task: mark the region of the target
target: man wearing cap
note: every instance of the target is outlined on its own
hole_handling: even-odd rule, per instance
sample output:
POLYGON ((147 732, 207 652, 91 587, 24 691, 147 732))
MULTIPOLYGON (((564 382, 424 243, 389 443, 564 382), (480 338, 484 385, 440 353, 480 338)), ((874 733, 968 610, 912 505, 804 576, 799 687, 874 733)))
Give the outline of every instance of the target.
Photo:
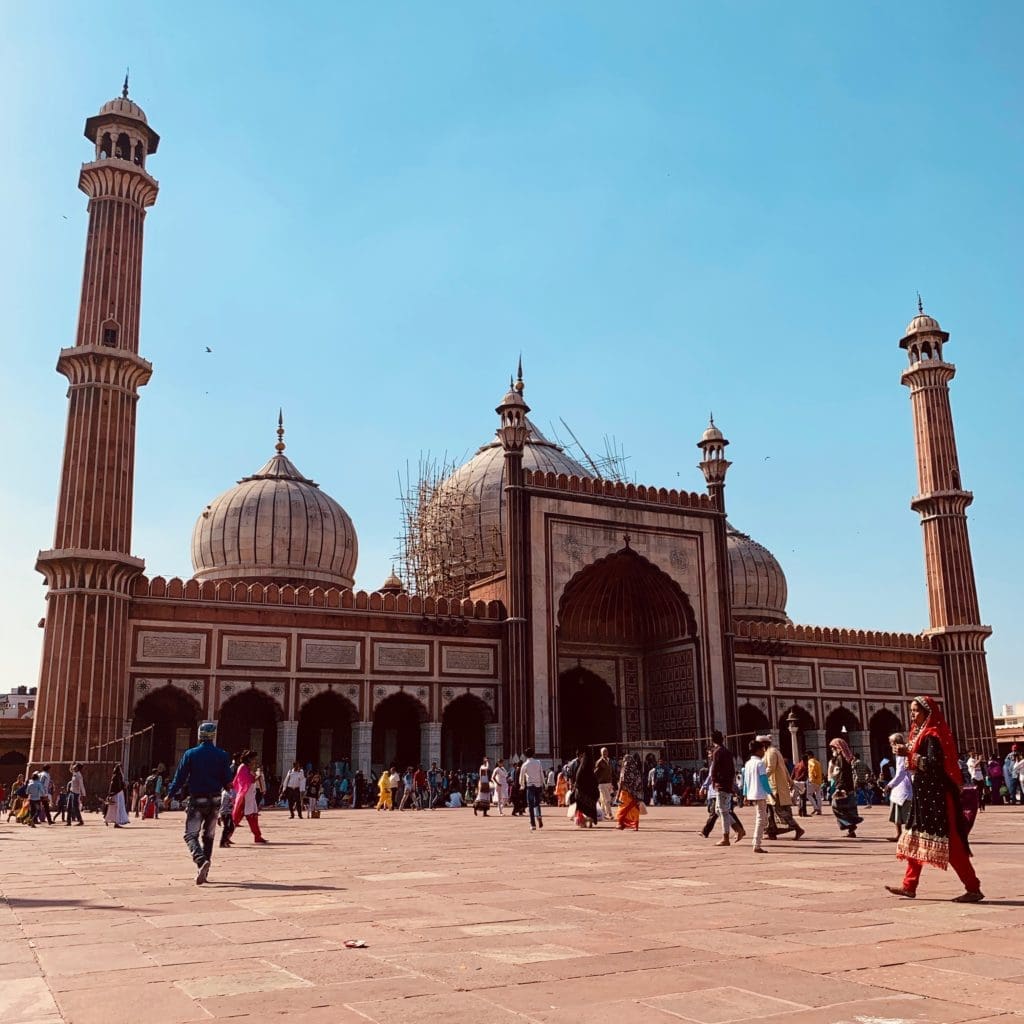
POLYGON ((765 752, 763 758, 766 766, 769 784, 772 792, 768 799, 769 821, 767 830, 769 839, 776 839, 779 833, 795 831, 794 840, 800 840, 806 831, 796 823, 792 814, 792 796, 791 779, 781 752, 774 746, 770 734, 756 736, 756 742, 765 744, 765 752))
POLYGON ((221 791, 231 785, 231 759, 228 753, 215 745, 216 723, 205 720, 198 728, 199 744, 184 753, 164 798, 165 807, 169 806, 171 798, 187 786, 189 794, 186 809, 185 842, 197 867, 196 884, 201 886, 206 880, 210 869, 217 817, 220 809, 221 791))

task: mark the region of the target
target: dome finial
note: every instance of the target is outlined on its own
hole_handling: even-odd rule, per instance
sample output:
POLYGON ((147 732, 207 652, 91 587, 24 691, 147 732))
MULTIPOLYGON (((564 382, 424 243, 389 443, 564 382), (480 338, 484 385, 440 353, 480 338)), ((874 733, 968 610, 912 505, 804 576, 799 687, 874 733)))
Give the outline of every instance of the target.
POLYGON ((122 91, 122 98, 127 99, 129 98, 129 78, 130 68, 126 67, 126 74, 124 80, 122 91))
POLYGON ((917 306, 919 315, 923 315, 924 313, 922 297, 920 292, 918 290, 917 295, 917 306))
POLYGON ((518 361, 517 372, 517 376, 514 388, 517 393, 522 394, 525 386, 523 376, 522 356, 520 352, 518 361))
POLYGON ((284 452, 286 447, 283 439, 285 431, 283 424, 283 410, 279 408, 278 426, 276 431, 278 440, 275 446, 275 451, 280 454, 284 452))
POLYGON ((709 425, 712 427, 716 426, 715 425, 713 415, 713 411, 709 411, 709 425))

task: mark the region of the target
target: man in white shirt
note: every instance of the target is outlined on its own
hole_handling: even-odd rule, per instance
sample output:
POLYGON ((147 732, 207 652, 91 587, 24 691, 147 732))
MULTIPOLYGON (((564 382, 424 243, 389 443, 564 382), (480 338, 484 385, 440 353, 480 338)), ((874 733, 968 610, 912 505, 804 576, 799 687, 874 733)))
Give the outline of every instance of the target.
POLYGON ((605 820, 612 820, 613 774, 608 748, 603 747, 600 752, 600 756, 596 761, 594 769, 598 784, 599 796, 601 807, 605 820))
MULTIPOLYGON (((888 841, 897 842, 904 827, 908 826, 913 792, 912 777, 907 764, 907 757, 894 754, 895 773, 892 779, 884 786, 884 791, 889 795, 890 807, 890 820, 896 825, 896 834, 888 841)), ((906 737, 901 733, 894 733, 888 737, 893 750, 906 744, 906 737)))
POLYGON ((771 792, 768 780, 767 766, 763 758, 765 751, 765 744, 756 740, 750 742, 748 748, 750 756, 744 767, 743 774, 743 793, 746 800, 755 805, 755 821, 752 842, 754 853, 765 853, 762 843, 767 821, 767 800, 771 792))
POLYGON ((533 748, 527 748, 525 752, 525 758, 520 769, 520 783, 526 795, 526 800, 530 818, 531 830, 543 827, 541 800, 544 784, 544 776, 543 769, 539 761, 535 758, 533 748))
POLYGON ((39 779, 42 789, 42 795, 40 803, 40 809, 48 824, 52 825, 54 823, 51 815, 52 793, 52 781, 50 772, 51 766, 46 764, 39 773, 39 779))
POLYGON ((499 815, 503 814, 503 805, 508 802, 508 774, 505 768, 503 759, 499 758, 491 775, 491 779, 495 792, 495 798, 499 815))
POLYGON ((283 794, 287 800, 291 819, 295 817, 297 811, 299 819, 303 818, 302 811, 306 786, 306 779, 299 762, 295 760, 291 769, 286 775, 282 783, 283 794))
POLYGON ((78 825, 84 825, 81 810, 86 794, 86 790, 80 764, 76 763, 71 765, 71 778, 69 783, 67 811, 65 825, 70 826, 73 822, 78 825))

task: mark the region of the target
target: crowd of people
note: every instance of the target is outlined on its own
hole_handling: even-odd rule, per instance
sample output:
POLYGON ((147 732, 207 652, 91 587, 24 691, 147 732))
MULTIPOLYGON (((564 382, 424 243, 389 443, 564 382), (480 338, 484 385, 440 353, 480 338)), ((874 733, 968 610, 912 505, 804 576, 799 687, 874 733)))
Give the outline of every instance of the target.
POLYGON ((1005 759, 959 755, 937 701, 919 696, 910 705, 911 729, 888 737, 891 755, 882 758, 876 774, 841 736, 831 740, 825 765, 809 750, 794 763, 786 760, 767 732, 748 742, 745 762, 739 763, 720 732, 714 732, 704 765, 683 769, 656 755, 630 751, 617 761, 605 747, 597 754, 581 748, 568 763, 543 766, 531 751, 509 765, 485 757, 477 771, 443 770, 438 764, 385 768, 373 784, 343 761, 321 768, 296 761, 281 780, 266 777, 253 750, 229 754, 215 746, 216 723, 204 722, 199 728, 199 744, 185 752, 171 781, 163 763, 127 782, 117 765, 103 798, 87 794, 81 764, 70 765, 69 781, 55 792, 50 765, 16 779, 8 796, 0 786, 0 807, 25 826, 83 824, 82 809, 100 809, 105 824, 122 829, 135 818, 158 818, 161 808, 186 808, 185 840, 197 866, 197 884, 209 873, 217 822, 221 823, 221 847, 230 847, 244 819, 256 844, 267 844, 259 823, 260 810, 269 805, 288 807, 290 818, 318 817, 323 809, 368 807, 395 812, 467 807, 486 817, 491 810, 529 817, 532 830, 543 829, 543 808, 559 808, 581 830, 607 821, 619 829, 638 831, 649 806, 706 803, 709 817, 700 832, 706 839, 718 827, 722 848, 744 840, 747 834, 736 811, 750 805, 754 811, 752 850, 763 855, 766 841, 790 833, 798 841, 806 832, 797 819, 822 814, 827 803, 840 833, 856 839, 864 806, 887 802, 898 857, 908 864, 902 885, 886 887, 901 897, 914 898, 924 864, 954 868, 965 884, 964 902, 983 899, 971 862, 967 838, 975 816, 989 804, 1024 804, 1024 754, 1014 746, 1005 759))

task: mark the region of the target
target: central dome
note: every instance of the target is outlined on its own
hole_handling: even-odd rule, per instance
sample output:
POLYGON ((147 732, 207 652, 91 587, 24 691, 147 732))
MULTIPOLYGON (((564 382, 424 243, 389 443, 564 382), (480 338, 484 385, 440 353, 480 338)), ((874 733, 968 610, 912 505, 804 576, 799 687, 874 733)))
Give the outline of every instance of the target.
POLYGON ((336 501, 324 493, 315 482, 303 476, 284 454, 284 442, 279 440, 276 453, 262 468, 216 498, 200 515, 193 530, 192 555, 195 578, 203 580, 237 579, 268 582, 353 587, 358 554, 357 536, 350 517, 336 501))
MULTIPOLYGON (((457 469, 437 486, 425 507, 418 541, 428 588, 432 594, 463 596, 471 584, 504 569, 503 519, 505 502, 505 461, 502 443, 496 439, 481 447, 470 460, 457 469)), ((527 419, 528 432, 523 453, 523 468, 528 470, 583 477, 594 476, 560 446, 546 438, 538 428, 527 419)))
POLYGON ((788 593, 787 581, 779 562, 769 550, 727 522, 727 545, 732 582, 732 610, 735 617, 740 619, 789 623, 786 608, 788 593))

